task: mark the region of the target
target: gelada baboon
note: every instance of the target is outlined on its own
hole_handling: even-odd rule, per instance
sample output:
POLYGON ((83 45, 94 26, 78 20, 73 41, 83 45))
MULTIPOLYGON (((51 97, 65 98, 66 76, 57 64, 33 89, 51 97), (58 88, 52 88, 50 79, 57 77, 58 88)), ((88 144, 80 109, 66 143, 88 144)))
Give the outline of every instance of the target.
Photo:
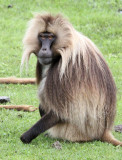
POLYGON ((95 140, 99 140, 111 143, 116 146, 117 145, 122 145, 122 143, 114 138, 111 132, 113 126, 116 110, 116 87, 110 71, 103 57, 98 49, 92 41, 82 34, 75 30, 68 20, 64 18, 60 15, 53 16, 47 13, 45 14, 37 14, 30 22, 25 36, 23 41, 24 43, 24 52, 22 60, 22 66, 25 61, 29 62, 28 61, 31 53, 34 53, 37 57, 36 75, 38 87, 38 93, 40 101, 39 109, 42 117, 39 121, 26 132, 21 136, 21 140, 25 143, 29 143, 41 133, 47 130, 50 136, 57 138, 65 139, 74 142, 85 142, 95 140))

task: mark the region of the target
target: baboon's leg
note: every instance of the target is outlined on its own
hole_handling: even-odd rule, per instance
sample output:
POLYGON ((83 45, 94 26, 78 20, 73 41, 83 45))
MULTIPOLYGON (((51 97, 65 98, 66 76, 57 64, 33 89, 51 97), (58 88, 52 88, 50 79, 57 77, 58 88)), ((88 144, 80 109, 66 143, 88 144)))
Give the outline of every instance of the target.
POLYGON ((114 137, 111 132, 112 131, 110 131, 106 129, 104 132, 102 139, 101 138, 102 141, 110 143, 116 146, 120 145, 122 148, 122 142, 121 142, 115 138, 114 137))
POLYGON ((24 143, 29 143, 40 134, 44 132, 55 125, 59 122, 59 117, 56 116, 58 115, 56 115, 51 111, 47 114, 46 114, 35 124, 26 132, 20 137, 21 141, 24 143))

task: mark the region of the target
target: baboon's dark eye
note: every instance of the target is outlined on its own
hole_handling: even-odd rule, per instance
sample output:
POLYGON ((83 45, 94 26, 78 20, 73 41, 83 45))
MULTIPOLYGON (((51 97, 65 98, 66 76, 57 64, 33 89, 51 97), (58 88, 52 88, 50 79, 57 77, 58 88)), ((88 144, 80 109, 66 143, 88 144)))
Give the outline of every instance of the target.
POLYGON ((41 36, 41 39, 45 39, 46 37, 45 36, 41 36))
POLYGON ((52 39, 53 39, 53 36, 50 36, 47 38, 52 39))
POLYGON ((43 35, 41 33, 38 37, 42 39, 43 39, 47 38, 43 35))

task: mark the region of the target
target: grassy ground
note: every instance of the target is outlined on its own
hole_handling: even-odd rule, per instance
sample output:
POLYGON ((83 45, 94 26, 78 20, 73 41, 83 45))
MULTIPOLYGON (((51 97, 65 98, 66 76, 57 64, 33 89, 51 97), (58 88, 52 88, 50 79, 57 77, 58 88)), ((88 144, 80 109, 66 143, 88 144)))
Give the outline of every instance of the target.
MULTIPOLYGON (((76 29, 82 32, 94 41, 98 47, 102 52, 111 69, 117 85, 118 91, 117 114, 115 124, 122 124, 122 101, 121 97, 122 91, 122 14, 118 13, 118 9, 122 9, 122 1, 118 0, 81 0, 34 0, 0 0, 0 77, 4 77, 13 76, 20 77, 19 71, 20 67, 20 63, 22 54, 22 39, 24 35, 27 23, 27 22, 32 16, 33 12, 47 11, 55 13, 60 12, 67 16, 72 23, 76 29), (6 7, 11 4, 13 7, 11 8, 6 7)), ((31 144, 27 145, 23 144, 19 139, 20 135, 39 119, 39 115, 38 110, 32 113, 22 112, 23 111, 18 112, 13 110, 0 109, 0 160, 70 160, 116 160, 120 160, 122 153, 122 148, 113 146, 109 144, 100 142, 82 143, 83 144, 60 141, 62 146, 62 150, 57 150, 52 148, 52 144, 56 141, 55 140, 44 136, 44 134, 33 140, 31 144)), ((12 104, 26 104, 33 105, 36 107, 38 106, 37 91, 36 86, 32 85, 5 85, 1 84, 0 87, 0 96, 10 96, 12 104)), ((33 55, 30 62, 30 69, 28 77, 33 77, 34 77, 35 73, 34 69, 36 60, 33 55)), ((116 138, 120 139, 122 142, 122 134, 113 132, 116 138)), ((27 76, 24 72, 22 77, 27 77, 27 76)))

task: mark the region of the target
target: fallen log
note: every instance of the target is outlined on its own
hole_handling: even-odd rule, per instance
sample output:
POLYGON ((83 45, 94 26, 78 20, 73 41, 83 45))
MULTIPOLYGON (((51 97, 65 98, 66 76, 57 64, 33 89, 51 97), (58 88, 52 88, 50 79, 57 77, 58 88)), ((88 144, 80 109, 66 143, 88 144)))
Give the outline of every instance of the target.
POLYGON ((36 83, 36 79, 34 78, 19 78, 13 77, 10 77, 6 78, 0 78, 0 84, 11 84, 9 83, 16 84, 35 84, 36 83))
POLYGON ((36 108, 30 105, 0 105, 0 108, 11 109, 15 109, 20 111, 20 110, 32 112, 38 109, 39 108, 36 108))

